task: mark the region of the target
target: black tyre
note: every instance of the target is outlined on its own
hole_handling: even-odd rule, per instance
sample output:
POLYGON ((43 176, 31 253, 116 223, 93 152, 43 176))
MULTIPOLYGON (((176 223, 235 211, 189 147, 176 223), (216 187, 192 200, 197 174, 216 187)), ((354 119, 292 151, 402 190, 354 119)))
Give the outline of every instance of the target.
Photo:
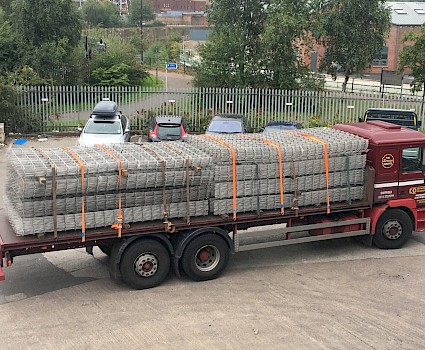
POLYGON ((223 272, 227 265, 229 260, 229 248, 224 239, 214 234, 205 234, 195 238, 188 244, 183 253, 181 264, 183 270, 188 277, 195 281, 202 281, 214 279, 218 277, 223 272))
POLYGON ((373 243, 378 247, 384 249, 396 249, 402 247, 411 237, 413 230, 413 222, 407 213, 400 209, 389 209, 381 215, 377 223, 375 233, 373 236, 373 243))
POLYGON ((105 255, 110 256, 111 254, 112 249, 112 245, 100 245, 98 246, 99 248, 105 255))
POLYGON ((152 240, 141 240, 133 243, 125 250, 120 265, 120 269, 122 277, 125 283, 136 289, 145 289, 157 286, 164 281, 168 274, 170 269, 170 256, 168 250, 159 242, 152 240))

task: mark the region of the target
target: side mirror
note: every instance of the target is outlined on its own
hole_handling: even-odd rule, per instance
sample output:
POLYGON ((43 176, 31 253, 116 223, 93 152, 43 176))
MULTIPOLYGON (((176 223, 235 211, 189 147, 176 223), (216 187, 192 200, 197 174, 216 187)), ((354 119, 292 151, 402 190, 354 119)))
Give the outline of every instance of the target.
POLYGON ((130 131, 129 127, 128 129, 127 127, 125 130, 125 133, 129 133, 130 131))
POLYGON ((82 127, 77 127, 77 130, 81 132, 83 129, 82 127))
POLYGON ((361 117, 359 117, 358 120, 358 122, 364 122, 364 119, 361 117))
POLYGON ((422 127, 422 121, 417 121, 417 127, 420 128, 422 127))

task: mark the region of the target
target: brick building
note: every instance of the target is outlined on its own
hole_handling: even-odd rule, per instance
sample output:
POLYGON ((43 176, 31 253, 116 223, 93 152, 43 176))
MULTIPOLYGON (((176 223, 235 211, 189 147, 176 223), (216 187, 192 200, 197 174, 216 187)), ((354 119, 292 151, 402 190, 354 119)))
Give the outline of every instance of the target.
MULTIPOLYGON (((386 41, 386 46, 382 48, 380 56, 375 58, 371 63, 371 69, 366 73, 375 74, 380 74, 382 70, 397 71, 399 62, 399 55, 403 48, 407 43, 403 45, 403 38, 406 33, 413 31, 419 33, 422 25, 425 21, 425 2, 386 2, 391 9, 391 27, 389 35, 386 41)), ((317 71, 320 61, 320 57, 324 55, 325 48, 321 47, 315 47, 315 49, 309 53, 306 60, 310 65, 311 70, 317 71)), ((306 58, 306 52, 303 57, 306 58)))
POLYGON ((179 25, 200 26, 207 26, 208 24, 207 18, 204 12, 181 12, 172 11, 156 14, 156 19, 168 25, 179 25))
POLYGON ((406 33, 413 32, 419 33, 422 25, 425 21, 425 2, 387 2, 391 9, 391 28, 389 37, 386 42, 386 46, 381 51, 381 55, 375 59, 372 63, 371 73, 380 73, 382 69, 395 71, 398 69, 399 61, 399 55, 405 45, 410 43, 403 43, 403 39, 406 33))
POLYGON ((207 0, 150 0, 152 6, 155 13, 174 12, 204 12, 206 8, 207 0))

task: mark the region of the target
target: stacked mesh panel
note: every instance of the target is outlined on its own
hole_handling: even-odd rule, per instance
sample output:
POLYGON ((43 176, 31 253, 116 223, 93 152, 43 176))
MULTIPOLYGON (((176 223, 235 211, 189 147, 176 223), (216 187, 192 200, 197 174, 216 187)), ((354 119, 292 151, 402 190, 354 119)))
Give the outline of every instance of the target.
POLYGON ((295 132, 291 131, 268 134, 231 135, 219 134, 208 136, 190 137, 189 142, 212 156, 214 160, 214 183, 211 193, 211 202, 212 211, 215 215, 264 210, 283 208, 298 208, 304 206, 316 206, 338 202, 348 202, 364 199, 364 172, 368 140, 337 130, 326 128, 313 128, 295 132), (232 148, 236 159, 236 187, 233 182, 232 148), (279 171, 279 146, 282 154, 282 173, 283 179, 281 187, 279 171), (236 209, 233 204, 233 190, 236 191, 236 209), (281 204, 281 191, 284 199, 281 204))
POLYGON ((170 218, 179 218, 208 215, 209 209, 210 186, 213 174, 212 158, 204 152, 188 144, 177 142, 176 143, 111 145, 106 148, 94 147, 75 147, 68 150, 64 149, 11 149, 8 155, 9 176, 7 184, 6 207, 9 219, 17 235, 27 235, 54 231, 54 197, 56 202, 56 219, 58 231, 76 230, 82 227, 82 206, 84 202, 86 228, 107 227, 117 222, 119 199, 123 209, 124 223, 129 223, 170 218), (53 195, 53 171, 56 171, 56 196, 53 195), (124 176, 119 177, 119 159, 124 176), (84 183, 82 179, 82 164, 84 168, 84 183))
POLYGON ((10 149, 8 156, 9 177, 7 184, 6 207, 10 221, 17 235, 28 235, 40 233, 53 232, 55 221, 58 231, 79 230, 82 226, 84 201, 84 218, 86 228, 107 227, 117 222, 119 202, 122 206, 124 223, 140 222, 197 216, 229 214, 237 212, 259 212, 263 210, 289 209, 330 204, 364 199, 364 173, 368 143, 365 139, 337 130, 325 128, 313 128, 295 132, 283 132, 267 134, 195 136, 190 136, 187 143, 177 142, 113 145, 105 147, 76 147, 68 149, 10 149), (122 176, 118 175, 121 164, 122 176), (283 166, 280 172, 280 158, 283 166))

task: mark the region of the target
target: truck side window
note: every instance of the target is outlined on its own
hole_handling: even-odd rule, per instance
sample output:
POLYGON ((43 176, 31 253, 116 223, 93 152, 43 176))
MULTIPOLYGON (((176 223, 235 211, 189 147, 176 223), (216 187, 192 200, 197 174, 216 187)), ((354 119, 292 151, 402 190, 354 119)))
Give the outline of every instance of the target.
POLYGON ((421 171, 423 170, 422 163, 422 148, 418 147, 413 147, 409 148, 404 148, 402 151, 402 161, 401 168, 402 172, 408 172, 421 171))

